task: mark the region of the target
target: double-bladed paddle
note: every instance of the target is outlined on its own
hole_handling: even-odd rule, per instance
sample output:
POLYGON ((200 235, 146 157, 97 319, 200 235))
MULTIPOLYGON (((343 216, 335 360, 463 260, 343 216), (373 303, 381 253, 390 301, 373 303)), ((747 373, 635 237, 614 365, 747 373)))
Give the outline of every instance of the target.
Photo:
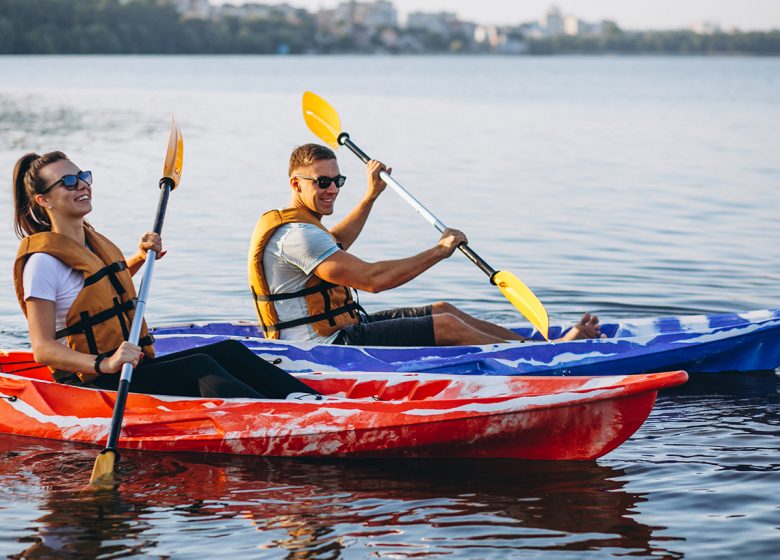
MULTIPOLYGON (((110 482, 114 471, 115 464, 118 458, 117 445, 133 370, 131 362, 123 364, 106 447, 97 456, 89 484, 98 484, 110 482)), ((161 190, 153 231, 161 235, 165 213, 170 192, 178 186, 181 176, 183 161, 183 138, 180 130, 171 115, 171 128, 162 177, 158 183, 161 190)), ((149 291, 156 258, 156 251, 150 250, 147 255, 131 328, 128 341, 134 344, 138 343, 147 299, 149 291)))
MULTIPOLYGON (((465 243, 457 247, 479 268, 490 278, 490 282, 498 287, 506 298, 531 322, 544 337, 548 340, 549 319, 544 306, 528 287, 511 272, 495 270, 465 243)), ((352 141, 347 133, 342 131, 339 116, 335 109, 322 98, 311 92, 305 92, 303 96, 303 112, 305 121, 310 130, 333 149, 345 145, 366 164, 372 159, 352 141)), ((425 219, 441 233, 447 227, 386 172, 382 171, 379 176, 388 184, 425 219)))

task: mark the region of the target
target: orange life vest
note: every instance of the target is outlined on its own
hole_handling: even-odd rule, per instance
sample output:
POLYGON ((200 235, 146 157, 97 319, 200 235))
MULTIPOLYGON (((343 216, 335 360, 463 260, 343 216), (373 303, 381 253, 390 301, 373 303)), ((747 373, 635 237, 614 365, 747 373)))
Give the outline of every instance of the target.
MULTIPOLYGON (((128 338, 133 319, 136 302, 136 292, 122 252, 108 239, 90 228, 84 227, 85 237, 89 249, 68 237, 54 232, 41 232, 22 239, 14 265, 14 281, 17 297, 26 317, 27 313, 23 285, 23 271, 28 258, 35 253, 46 253, 84 274, 84 288, 77 296, 67 314, 65 327, 55 333, 55 338, 67 337, 67 346, 79 352, 91 354, 111 354, 128 338)), ((154 358, 153 340, 144 322, 138 342, 147 358, 154 358)), ((93 381, 99 374, 85 373, 76 373, 83 382, 93 381)))
POLYGON ((359 322, 358 311, 360 307, 353 299, 351 291, 348 287, 336 285, 325 281, 313 275, 307 282, 305 288, 296 292, 271 294, 263 267, 263 257, 264 251, 273 233, 283 224, 302 222, 315 225, 332 236, 316 217, 305 209, 292 208, 281 210, 272 210, 262 215, 255 228, 250 245, 248 263, 249 281, 259 320, 266 337, 272 339, 280 339, 280 330, 310 323, 319 336, 329 336, 348 326, 359 322), (290 299, 305 296, 308 312, 307 316, 283 322, 280 322, 274 303, 276 301, 290 299))

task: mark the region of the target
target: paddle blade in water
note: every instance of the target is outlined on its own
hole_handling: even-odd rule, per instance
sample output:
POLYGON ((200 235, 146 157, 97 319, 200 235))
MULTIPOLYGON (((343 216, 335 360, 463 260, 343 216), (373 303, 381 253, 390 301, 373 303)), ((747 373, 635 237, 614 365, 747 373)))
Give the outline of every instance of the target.
POLYGON ((506 298, 523 314, 542 335, 548 341, 549 318, 544 306, 528 287, 513 274, 506 271, 498 271, 493 279, 506 298))
POLYGON ((182 133, 176 124, 171 114, 171 125, 169 139, 164 166, 163 177, 171 179, 174 183, 173 188, 177 187, 180 181, 183 165, 183 154, 184 150, 182 133))
POLYGON ((97 487, 108 485, 113 485, 114 468, 116 460, 116 452, 107 449, 103 451, 97 456, 93 469, 90 481, 90 484, 97 487))
POLYGON ((303 113, 304 119, 307 125, 312 132, 323 141, 334 149, 339 147, 338 138, 342 131, 339 116, 335 109, 323 99, 312 92, 307 91, 303 95, 303 113))

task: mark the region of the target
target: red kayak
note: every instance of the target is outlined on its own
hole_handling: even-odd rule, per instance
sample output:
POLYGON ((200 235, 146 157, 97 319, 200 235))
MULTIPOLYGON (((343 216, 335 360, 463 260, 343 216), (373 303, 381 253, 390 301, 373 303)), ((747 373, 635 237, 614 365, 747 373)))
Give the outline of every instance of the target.
MULTIPOLYGON (((267 400, 192 398, 129 394, 118 447, 133 449, 298 457, 451 457, 559 460, 591 460, 606 454, 627 440, 645 421, 653 407, 658 390, 684 383, 688 377, 683 371, 654 374, 592 377, 506 377, 400 373, 323 373, 301 374, 297 377, 324 395, 322 399, 267 400)), ((52 383, 48 369, 33 362, 30 352, 0 352, 0 433, 105 445, 116 393, 52 383)))

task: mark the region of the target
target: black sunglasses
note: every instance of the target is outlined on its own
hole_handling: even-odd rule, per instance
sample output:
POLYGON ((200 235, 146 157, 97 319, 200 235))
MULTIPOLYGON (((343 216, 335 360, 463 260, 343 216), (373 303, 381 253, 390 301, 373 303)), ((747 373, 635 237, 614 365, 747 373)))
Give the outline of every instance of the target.
POLYGON ((79 181, 82 181, 88 185, 92 185, 92 175, 91 171, 80 171, 76 174, 63 175, 59 180, 44 189, 40 194, 44 194, 61 183, 68 191, 73 191, 77 189, 79 181))
POLYGON ((328 188, 332 182, 336 184, 337 188, 341 188, 345 183, 347 176, 339 175, 334 177, 321 176, 316 178, 300 176, 298 178, 312 181, 317 183, 318 187, 324 190, 328 188))

